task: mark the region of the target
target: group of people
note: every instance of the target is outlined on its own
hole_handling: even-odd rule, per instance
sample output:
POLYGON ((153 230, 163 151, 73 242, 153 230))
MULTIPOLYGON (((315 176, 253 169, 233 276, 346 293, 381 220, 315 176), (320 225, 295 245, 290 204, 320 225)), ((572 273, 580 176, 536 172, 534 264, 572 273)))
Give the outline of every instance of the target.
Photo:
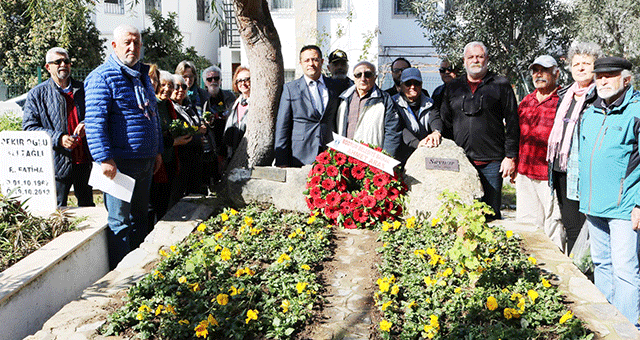
MULTIPOLYGON (((494 210, 493 218, 500 218, 502 179, 516 180, 517 217, 539 225, 560 249, 569 254, 585 221, 590 234, 596 287, 637 326, 640 313, 640 271, 638 261, 640 218, 640 176, 638 146, 640 130, 640 94, 631 87, 631 63, 622 58, 604 57, 599 47, 592 43, 574 43, 567 54, 574 83, 562 89, 557 85, 559 66, 553 57, 542 54, 529 66, 535 90, 518 104, 509 80, 488 70, 489 55, 486 46, 478 41, 467 44, 463 52, 464 75, 444 59, 439 70, 443 83, 430 95, 423 87, 421 72, 402 57, 390 64, 394 85, 385 91, 376 86, 376 66, 366 60, 355 63, 350 80, 347 53, 337 49, 328 56, 329 77, 323 74, 323 55, 319 46, 305 45, 298 54, 303 76, 284 85, 277 114, 274 147, 275 167, 298 167, 312 163, 335 134, 380 147, 403 164, 417 147, 437 147, 445 136, 462 148, 478 172, 484 191, 483 200, 494 210)), ((233 89, 239 96, 221 89, 221 70, 213 65, 201 73, 207 90, 197 87, 198 70, 191 62, 181 61, 174 74, 140 62, 141 36, 137 28, 123 24, 114 30, 113 53, 103 64, 91 72, 83 84, 70 78, 71 64, 67 50, 55 47, 47 53, 45 67, 52 77, 30 91, 24 109, 23 129, 49 131, 54 145, 58 206, 65 206, 71 184, 81 206, 94 205, 88 182, 92 159, 99 163, 103 174, 112 179, 118 171, 136 179, 130 203, 105 193, 105 204, 108 211, 108 237, 110 264, 112 268, 133 248, 140 244, 150 229, 148 214, 150 205, 159 217, 188 192, 197 192, 213 179, 219 179, 226 163, 242 139, 250 109, 251 86, 250 69, 240 65, 233 74, 233 89), (176 121, 192 128, 192 133, 176 133, 172 128, 176 121)))
POLYGON ((574 42, 569 49, 567 57, 573 82, 564 88, 558 86, 559 69, 556 60, 548 55, 539 55, 529 67, 535 90, 521 101, 517 109, 520 131, 516 183, 517 219, 530 221, 540 227, 561 250, 570 255, 580 232, 588 232, 596 286, 604 295, 631 323, 640 329, 640 267, 638 263, 640 219, 640 175, 638 146, 640 131, 640 94, 632 87, 632 64, 624 58, 604 56, 598 44, 583 42, 574 42))

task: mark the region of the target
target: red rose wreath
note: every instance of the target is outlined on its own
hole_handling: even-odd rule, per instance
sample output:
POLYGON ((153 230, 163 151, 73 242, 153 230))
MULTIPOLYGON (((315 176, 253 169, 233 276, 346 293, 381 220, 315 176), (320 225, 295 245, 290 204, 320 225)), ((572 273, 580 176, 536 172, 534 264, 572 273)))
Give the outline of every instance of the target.
MULTIPOLYGON (((403 211, 404 197, 407 187, 402 178, 396 171, 393 177, 381 170, 335 150, 328 149, 317 156, 307 180, 307 189, 305 193, 307 204, 312 213, 318 213, 325 216, 335 225, 341 225, 348 229, 352 229, 372 226, 383 221, 395 220, 403 211)), ((364 144, 377 151, 382 151, 379 147, 374 147, 364 144)))

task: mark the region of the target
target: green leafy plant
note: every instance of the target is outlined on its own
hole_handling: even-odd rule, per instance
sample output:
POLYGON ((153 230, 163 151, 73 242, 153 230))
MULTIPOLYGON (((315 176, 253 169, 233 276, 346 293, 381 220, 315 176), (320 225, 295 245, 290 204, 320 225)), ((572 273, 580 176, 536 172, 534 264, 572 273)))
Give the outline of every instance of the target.
POLYGON ((181 120, 176 119, 172 120, 169 126, 169 130, 171 134, 174 138, 180 136, 191 135, 191 136, 195 135, 198 131, 199 126, 192 126, 185 122, 181 120))
POLYGON ((19 201, 10 194, 7 196, 0 194, 0 271, 2 271, 47 243, 56 237, 63 233, 74 229, 81 220, 72 220, 70 214, 62 211, 57 211, 48 218, 34 216, 24 209, 24 202, 19 201))
POLYGON ((130 289, 126 305, 111 315, 103 329, 103 334, 136 333, 138 338, 177 339, 210 338, 221 339, 249 339, 262 338, 287 339, 309 319, 312 311, 322 301, 318 293, 322 288, 317 273, 321 261, 329 254, 330 232, 325 221, 292 213, 283 213, 273 208, 250 207, 238 212, 230 208, 198 227, 197 231, 181 244, 159 252, 164 257, 155 270, 130 289))
POLYGON ((11 114, 7 114, 3 115, 0 115, 0 131, 21 131, 22 129, 22 118, 19 116, 11 114))
POLYGON ((463 204, 457 194, 445 192, 440 197, 445 203, 433 219, 409 217, 403 222, 383 223, 381 236, 384 245, 379 251, 384 259, 379 268, 382 276, 377 282, 378 290, 373 297, 382 315, 379 325, 379 336, 385 339, 589 339, 593 337, 564 305, 562 296, 536 266, 536 259, 523 254, 518 239, 512 232, 490 227, 485 223, 484 215, 490 207, 483 203, 463 204))

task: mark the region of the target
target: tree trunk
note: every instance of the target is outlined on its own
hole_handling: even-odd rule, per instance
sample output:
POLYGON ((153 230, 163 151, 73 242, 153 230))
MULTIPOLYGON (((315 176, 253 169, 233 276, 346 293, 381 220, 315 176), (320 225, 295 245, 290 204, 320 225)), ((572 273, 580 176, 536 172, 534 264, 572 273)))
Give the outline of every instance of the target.
POLYGON ((244 41, 248 57, 251 76, 251 89, 250 108, 247 120, 246 130, 243 138, 227 168, 227 171, 240 167, 249 167, 264 165, 270 165, 273 159, 273 153, 275 129, 275 123, 284 77, 284 72, 280 40, 269 11, 267 0, 234 0, 239 31, 244 41))

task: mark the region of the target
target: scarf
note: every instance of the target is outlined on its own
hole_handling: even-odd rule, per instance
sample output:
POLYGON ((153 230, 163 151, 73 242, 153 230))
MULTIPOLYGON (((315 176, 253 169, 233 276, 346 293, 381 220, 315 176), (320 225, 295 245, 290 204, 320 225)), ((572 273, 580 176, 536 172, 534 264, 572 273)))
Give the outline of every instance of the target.
POLYGON ((585 101, 587 93, 591 91, 595 85, 594 82, 585 88, 579 88, 578 83, 574 82, 564 96, 557 110, 553 126, 549 136, 547 154, 547 162, 552 163, 554 159, 558 156, 560 162, 559 166, 562 171, 566 171, 569 151, 576 123, 577 123, 585 101), (575 105, 563 135, 564 121, 574 96, 577 96, 575 105))
POLYGON ((129 67, 123 63, 119 58, 114 55, 111 56, 114 60, 120 67, 123 73, 129 77, 132 80, 136 99, 139 107, 143 111, 146 118, 151 120, 151 117, 155 115, 154 111, 152 107, 146 91, 141 79, 142 74, 139 72, 140 66, 139 62, 134 65, 134 68, 129 67))

